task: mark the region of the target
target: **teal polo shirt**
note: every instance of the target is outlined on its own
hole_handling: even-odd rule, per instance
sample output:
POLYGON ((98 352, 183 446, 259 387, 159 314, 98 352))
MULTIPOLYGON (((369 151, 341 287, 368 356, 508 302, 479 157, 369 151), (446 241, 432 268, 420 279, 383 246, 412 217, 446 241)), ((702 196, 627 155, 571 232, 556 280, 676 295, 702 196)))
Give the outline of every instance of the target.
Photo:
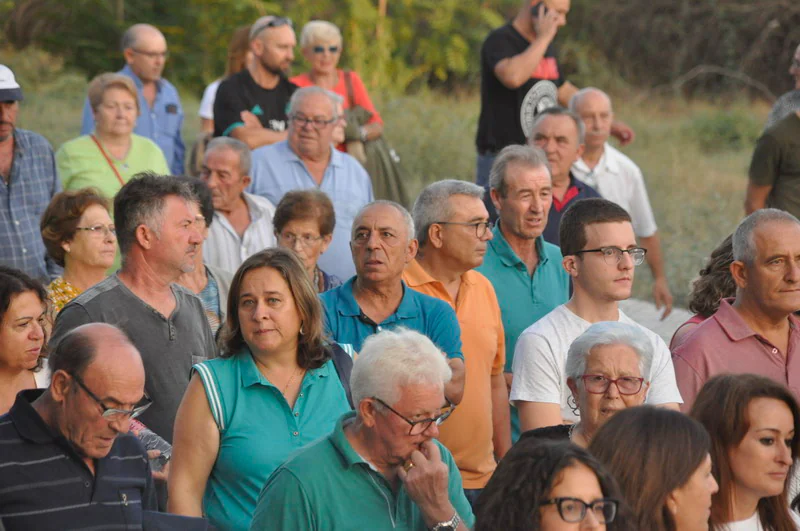
MULTIPOLYGON (((251 527, 252 531, 275 529, 312 531, 318 530, 337 531, 364 529, 376 529, 427 530, 421 511, 409 496, 401 481, 395 488, 353 449, 344 432, 344 425, 355 418, 355 411, 344 415, 339 419, 333 432, 327 437, 294 454, 270 477, 261 494, 251 527)), ((449 451, 435 439, 449 472, 449 499, 467 527, 473 527, 474 518, 469 504, 465 497, 459 471, 449 451)))
POLYGON ((270 475, 282 464, 291 453, 329 434, 342 414, 350 410, 344 390, 331 359, 318 369, 308 371, 304 376, 300 392, 292 409, 282 394, 258 369, 248 349, 231 357, 214 359, 194 366, 204 386, 210 409, 220 431, 219 451, 207 482, 203 500, 204 512, 211 523, 220 529, 231 530, 245 530, 249 527, 259 494, 270 475))
MULTIPOLYGON (((528 274, 527 266, 510 246, 501 231, 499 222, 493 230, 493 239, 488 242, 488 248, 483 263, 477 270, 489 279, 494 287, 501 311, 505 334, 506 360, 505 372, 512 372, 515 345, 519 336, 524 330, 560 305, 566 303, 569 297, 569 276, 562 266, 563 257, 558 247, 545 241, 541 236, 537 238, 535 244, 539 258, 539 262, 532 275, 528 274)), ((512 430, 512 437, 515 442, 519 436, 519 421, 517 409, 513 405, 511 410, 512 430)))
POLYGON ((463 359, 460 327, 455 312, 450 305, 443 301, 421 293, 409 288, 403 283, 403 296, 397 310, 381 323, 374 323, 362 312, 353 295, 353 285, 356 277, 353 277, 340 286, 319 295, 324 307, 326 328, 331 338, 341 345, 343 349, 352 355, 359 352, 366 338, 384 329, 391 329, 402 326, 422 333, 430 339, 450 358, 463 359))

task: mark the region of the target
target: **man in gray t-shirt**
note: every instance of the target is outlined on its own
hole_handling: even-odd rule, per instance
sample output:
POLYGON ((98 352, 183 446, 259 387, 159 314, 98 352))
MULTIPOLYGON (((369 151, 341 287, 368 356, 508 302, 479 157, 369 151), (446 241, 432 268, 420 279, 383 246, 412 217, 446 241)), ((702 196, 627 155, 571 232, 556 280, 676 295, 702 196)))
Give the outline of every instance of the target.
MULTIPOLYGON (((215 357, 216 353, 213 336, 207 322, 201 301, 187 290, 173 283, 181 273, 190 272, 194 266, 194 256, 202 239, 196 221, 199 211, 196 200, 186 184, 169 177, 141 173, 121 189, 114 201, 114 217, 123 263, 120 271, 87 290, 64 307, 57 317, 49 347, 54 348, 65 334, 76 327, 89 322, 104 322, 116 325, 127 333, 142 355, 146 374, 145 389, 154 403, 139 419, 151 429, 171 443, 177 408, 188 385, 192 364, 215 357)), ((122 407, 110 397, 100 397, 107 408, 122 407)))

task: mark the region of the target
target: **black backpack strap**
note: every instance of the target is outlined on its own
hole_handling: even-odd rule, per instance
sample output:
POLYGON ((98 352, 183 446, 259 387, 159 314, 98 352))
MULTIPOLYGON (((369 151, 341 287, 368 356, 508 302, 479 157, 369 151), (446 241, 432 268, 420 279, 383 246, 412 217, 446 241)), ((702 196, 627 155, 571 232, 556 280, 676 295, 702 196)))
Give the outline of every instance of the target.
POLYGON ((344 351, 338 343, 333 342, 329 346, 331 353, 331 357, 338 376, 345 391, 348 402, 351 408, 355 410, 351 394, 350 383, 350 378, 353 366, 353 361, 349 354, 344 351))

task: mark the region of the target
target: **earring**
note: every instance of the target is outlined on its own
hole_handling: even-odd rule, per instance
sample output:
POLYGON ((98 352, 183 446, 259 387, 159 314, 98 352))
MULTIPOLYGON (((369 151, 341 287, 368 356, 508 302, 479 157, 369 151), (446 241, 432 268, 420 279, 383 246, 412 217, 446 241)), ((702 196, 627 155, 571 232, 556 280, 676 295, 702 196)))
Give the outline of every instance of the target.
POLYGON ((301 336, 304 335, 303 325, 301 324, 299 331, 299 333, 301 336))
POLYGON ((572 410, 573 414, 580 416, 579 415, 579 411, 576 400, 575 401, 574 395, 570 394, 568 397, 567 402, 568 407, 572 410))

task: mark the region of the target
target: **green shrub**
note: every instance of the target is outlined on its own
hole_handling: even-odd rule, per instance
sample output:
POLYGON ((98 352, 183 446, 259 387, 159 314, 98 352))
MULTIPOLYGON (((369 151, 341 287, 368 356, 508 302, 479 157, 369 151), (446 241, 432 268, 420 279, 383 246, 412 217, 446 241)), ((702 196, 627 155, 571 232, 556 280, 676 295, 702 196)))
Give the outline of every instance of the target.
POLYGON ((701 149, 708 153, 715 153, 727 151, 736 151, 744 149, 751 149, 760 134, 764 123, 745 109, 738 108, 731 110, 712 110, 700 113, 687 124, 685 131, 687 135, 696 140, 701 149))

